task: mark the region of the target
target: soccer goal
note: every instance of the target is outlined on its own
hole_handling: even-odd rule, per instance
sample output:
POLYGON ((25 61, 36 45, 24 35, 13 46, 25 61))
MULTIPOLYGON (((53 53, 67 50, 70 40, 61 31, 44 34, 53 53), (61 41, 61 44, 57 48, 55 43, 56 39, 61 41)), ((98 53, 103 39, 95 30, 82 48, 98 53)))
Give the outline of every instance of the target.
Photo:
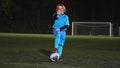
POLYGON ((118 33, 119 31, 119 37, 120 35, 120 25, 118 31, 119 29, 118 33))
POLYGON ((99 35, 97 36, 101 35, 105 35, 108 36, 106 35, 111 36, 113 35, 113 26, 111 22, 72 22, 72 36, 75 35, 99 35))

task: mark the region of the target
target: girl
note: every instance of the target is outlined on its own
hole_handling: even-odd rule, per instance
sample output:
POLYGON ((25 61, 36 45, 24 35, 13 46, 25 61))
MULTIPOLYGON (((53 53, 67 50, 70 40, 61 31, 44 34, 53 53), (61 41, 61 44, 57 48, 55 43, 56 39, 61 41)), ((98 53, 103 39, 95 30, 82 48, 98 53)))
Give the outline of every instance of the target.
POLYGON ((69 22, 68 15, 64 14, 66 13, 66 9, 64 5, 62 4, 58 4, 56 7, 56 14, 54 14, 54 23, 52 29, 53 27, 53 31, 55 38, 55 44, 54 51, 52 52, 57 52, 58 53, 60 57, 59 60, 62 61, 63 60, 62 56, 62 52, 66 37, 66 32, 68 25, 69 27, 69 22))

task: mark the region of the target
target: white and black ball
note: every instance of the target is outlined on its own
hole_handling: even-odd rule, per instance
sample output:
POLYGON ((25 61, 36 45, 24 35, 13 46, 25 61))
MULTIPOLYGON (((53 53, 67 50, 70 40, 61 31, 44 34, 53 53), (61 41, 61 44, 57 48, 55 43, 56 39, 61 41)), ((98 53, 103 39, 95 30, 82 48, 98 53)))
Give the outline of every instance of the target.
POLYGON ((57 62, 59 59, 59 54, 57 53, 51 53, 50 56, 50 60, 54 62, 57 62))

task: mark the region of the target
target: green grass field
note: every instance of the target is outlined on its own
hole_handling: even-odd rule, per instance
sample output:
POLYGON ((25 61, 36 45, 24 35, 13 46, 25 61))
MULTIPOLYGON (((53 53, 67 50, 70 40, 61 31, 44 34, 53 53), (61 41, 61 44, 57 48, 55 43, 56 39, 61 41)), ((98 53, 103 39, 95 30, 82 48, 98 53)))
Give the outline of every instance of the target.
POLYGON ((54 41, 54 37, 53 35, 35 34, 25 34, 7 33, 0 33, 0 68, 120 68, 120 37, 116 37, 98 36, 67 36, 67 37, 63 53, 64 61, 62 62, 52 62, 48 61, 48 57, 49 53, 53 50, 54 41))

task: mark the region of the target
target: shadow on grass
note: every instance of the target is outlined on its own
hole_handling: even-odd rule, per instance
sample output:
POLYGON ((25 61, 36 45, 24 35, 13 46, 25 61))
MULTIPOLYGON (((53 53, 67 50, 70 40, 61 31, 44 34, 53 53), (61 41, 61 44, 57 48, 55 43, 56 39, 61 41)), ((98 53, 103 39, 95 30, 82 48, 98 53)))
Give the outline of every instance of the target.
POLYGON ((48 57, 49 57, 52 52, 45 49, 40 49, 40 52, 48 57))
POLYGON ((43 61, 46 62, 51 62, 51 59, 50 61, 49 57, 52 52, 48 50, 44 49, 40 49, 40 52, 49 58, 48 59, 47 61, 43 61))

